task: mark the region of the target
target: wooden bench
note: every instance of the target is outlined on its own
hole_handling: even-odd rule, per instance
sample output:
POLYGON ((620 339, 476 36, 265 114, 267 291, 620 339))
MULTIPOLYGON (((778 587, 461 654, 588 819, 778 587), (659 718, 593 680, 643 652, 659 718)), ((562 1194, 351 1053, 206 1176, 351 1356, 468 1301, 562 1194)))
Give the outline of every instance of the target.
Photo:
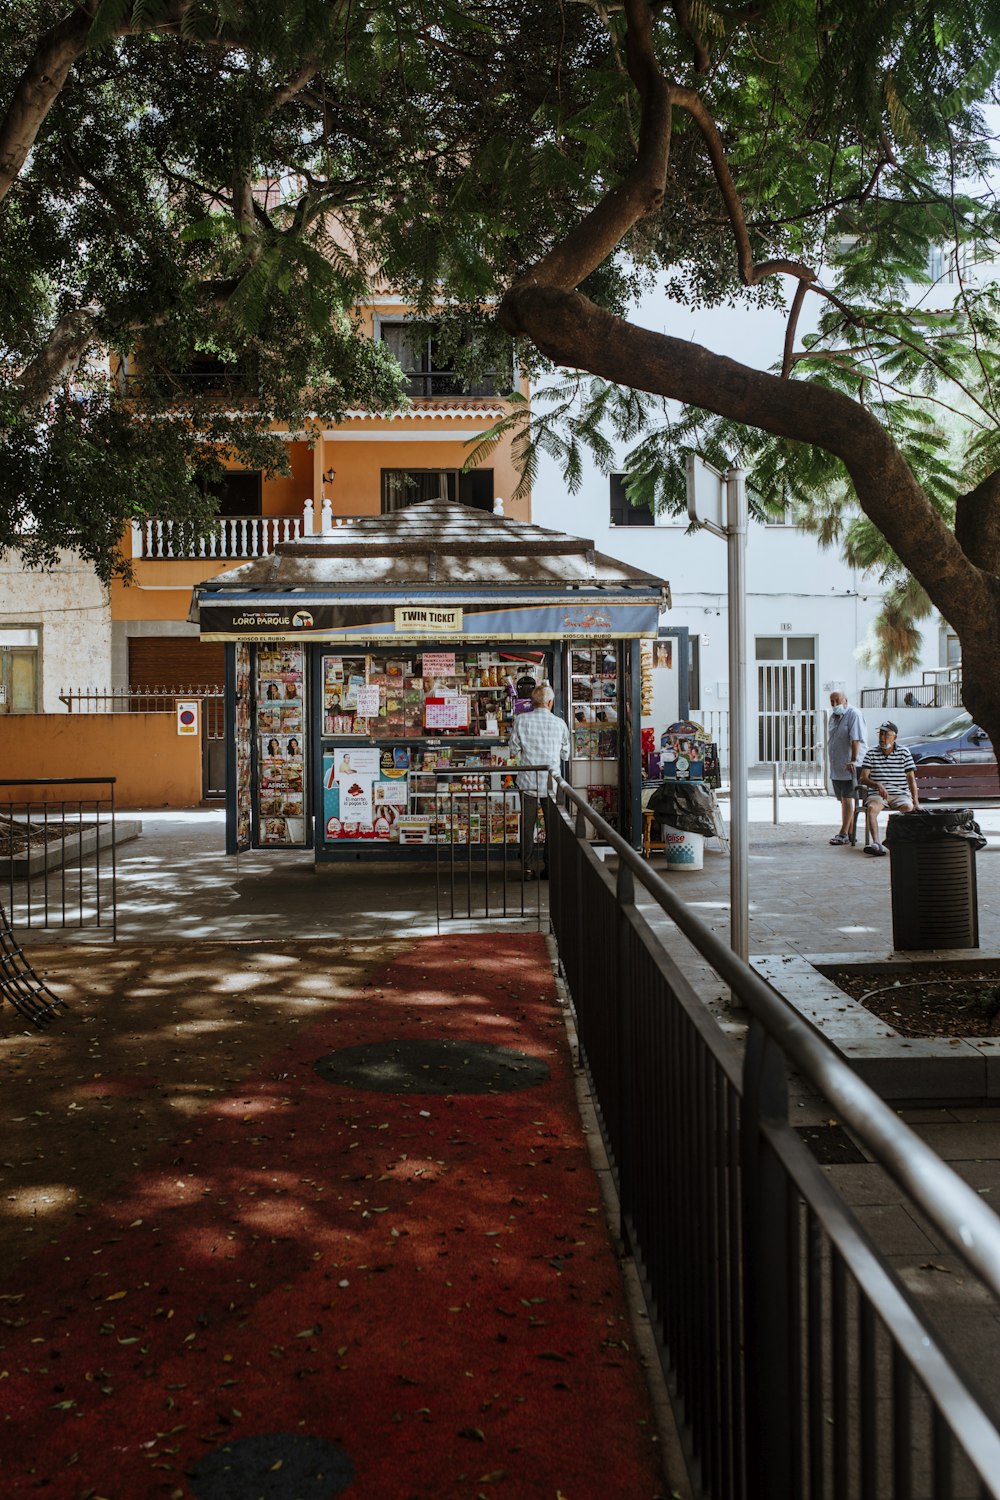
POLYGON ((988 805, 1000 801, 1000 780, 996 763, 933 763, 919 762, 914 769, 921 802, 951 802, 967 806, 988 805))
MULTIPOLYGON (((976 807, 1000 802, 1000 778, 996 764, 930 763, 919 762, 914 769, 921 803, 976 807)), ((850 841, 856 845, 858 822, 864 819, 864 790, 859 785, 855 790, 856 805, 850 841)), ((867 847, 868 839, 866 826, 865 843, 867 847)))

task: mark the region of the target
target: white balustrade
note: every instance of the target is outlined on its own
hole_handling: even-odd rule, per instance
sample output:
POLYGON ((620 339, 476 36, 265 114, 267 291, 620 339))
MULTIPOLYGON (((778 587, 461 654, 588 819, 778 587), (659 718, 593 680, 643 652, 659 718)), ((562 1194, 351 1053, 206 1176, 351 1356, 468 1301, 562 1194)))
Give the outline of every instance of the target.
POLYGON ((130 524, 132 557, 156 560, 200 558, 207 559, 251 559, 269 555, 279 542, 292 542, 312 533, 312 502, 306 500, 302 516, 222 517, 207 536, 195 537, 192 526, 182 522, 148 519, 130 524))

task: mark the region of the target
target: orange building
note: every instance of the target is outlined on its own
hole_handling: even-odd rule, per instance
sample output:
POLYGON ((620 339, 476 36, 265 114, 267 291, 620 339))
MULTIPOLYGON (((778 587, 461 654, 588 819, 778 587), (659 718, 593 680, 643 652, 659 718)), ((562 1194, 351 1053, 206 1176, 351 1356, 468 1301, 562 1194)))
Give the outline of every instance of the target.
POLYGON ((481 384, 467 389, 453 370, 438 367, 434 342, 411 333, 405 304, 387 294, 361 315, 372 337, 385 340, 405 371, 409 405, 401 411, 381 414, 351 409, 337 426, 288 434, 289 475, 271 479, 258 472, 232 470, 221 485, 217 530, 206 540, 193 541, 188 527, 152 519, 134 524, 130 541, 135 580, 114 582, 111 591, 111 679, 116 688, 223 686, 222 647, 202 643, 187 617, 193 585, 238 563, 271 553, 276 544, 331 529, 347 518, 393 512, 417 501, 439 498, 529 521, 530 500, 509 500, 518 482, 509 438, 494 448, 485 464, 463 471, 475 439, 510 409, 500 392, 509 386, 510 378, 486 376, 481 384))

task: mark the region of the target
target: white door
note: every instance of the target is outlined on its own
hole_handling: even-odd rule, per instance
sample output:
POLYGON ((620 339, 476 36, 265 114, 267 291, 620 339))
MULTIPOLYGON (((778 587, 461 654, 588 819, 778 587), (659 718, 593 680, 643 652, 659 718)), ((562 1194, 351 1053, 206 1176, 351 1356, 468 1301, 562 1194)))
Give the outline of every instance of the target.
POLYGON ((814 637, 777 635, 755 637, 758 707, 757 757, 759 762, 786 764, 814 763, 821 760, 823 752, 816 700, 816 641, 814 637))

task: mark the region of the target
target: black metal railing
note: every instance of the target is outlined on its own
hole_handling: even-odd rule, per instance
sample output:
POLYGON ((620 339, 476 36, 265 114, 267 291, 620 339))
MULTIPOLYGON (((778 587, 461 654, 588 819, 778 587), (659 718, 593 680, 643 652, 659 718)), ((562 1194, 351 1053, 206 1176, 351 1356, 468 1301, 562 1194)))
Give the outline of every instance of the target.
POLYGON ((117 938, 117 866, 115 778, 70 778, 0 779, 0 877, 11 928, 38 929, 109 928, 112 939, 117 938), (13 796, 14 789, 20 789, 25 795, 13 796))
MULTIPOLYGON (((435 882, 438 931, 442 920, 468 919, 493 920, 529 918, 540 931, 542 920, 542 884, 536 874, 547 862, 547 845, 538 842, 539 828, 524 834, 525 794, 513 783, 514 770, 455 768, 434 771, 435 789, 427 810, 432 822, 430 834, 435 846, 435 882), (537 856, 531 876, 527 877, 522 850, 527 836, 537 856)), ((549 774, 546 766, 516 766, 516 771, 549 774)), ((529 801, 529 814, 537 819, 538 798, 529 801)))
POLYGON ((420 371, 404 370, 404 388, 407 396, 419 398, 493 398, 511 390, 512 382, 509 375, 505 381, 495 372, 486 372, 478 382, 466 381, 454 371, 446 370, 420 371))
POLYGON ((252 371, 238 370, 227 367, 218 369, 130 372, 119 378, 126 395, 135 397, 148 395, 157 397, 179 399, 186 395, 216 400, 221 399, 257 400, 261 397, 262 387, 259 375, 252 371))
POLYGON ((1000 1219, 847 1065, 824 1038, 713 933, 573 788, 560 781, 550 849, 550 915, 619 1198, 622 1234, 639 1270, 696 1486, 713 1500, 910 1500, 1000 1497, 1000 1438, 995 1419, 960 1368, 962 1356, 949 1346, 797 1134, 789 1118, 787 1076, 796 1073, 897 1185, 934 1240, 960 1259, 967 1294, 982 1311, 982 1337, 995 1339, 1000 1283, 1000 1219), (710 1014, 646 916, 661 922, 664 913, 751 1016, 743 1056, 710 1014), (617 871, 611 874, 589 845, 594 833, 617 854, 617 871), (643 886, 647 915, 636 901, 643 886))
POLYGON ((196 685, 184 688, 152 684, 133 688, 116 688, 91 686, 60 690, 59 698, 69 712, 91 713, 154 712, 173 713, 179 701, 198 699, 202 706, 204 734, 207 739, 223 739, 225 735, 225 712, 224 691, 216 685, 196 685))

